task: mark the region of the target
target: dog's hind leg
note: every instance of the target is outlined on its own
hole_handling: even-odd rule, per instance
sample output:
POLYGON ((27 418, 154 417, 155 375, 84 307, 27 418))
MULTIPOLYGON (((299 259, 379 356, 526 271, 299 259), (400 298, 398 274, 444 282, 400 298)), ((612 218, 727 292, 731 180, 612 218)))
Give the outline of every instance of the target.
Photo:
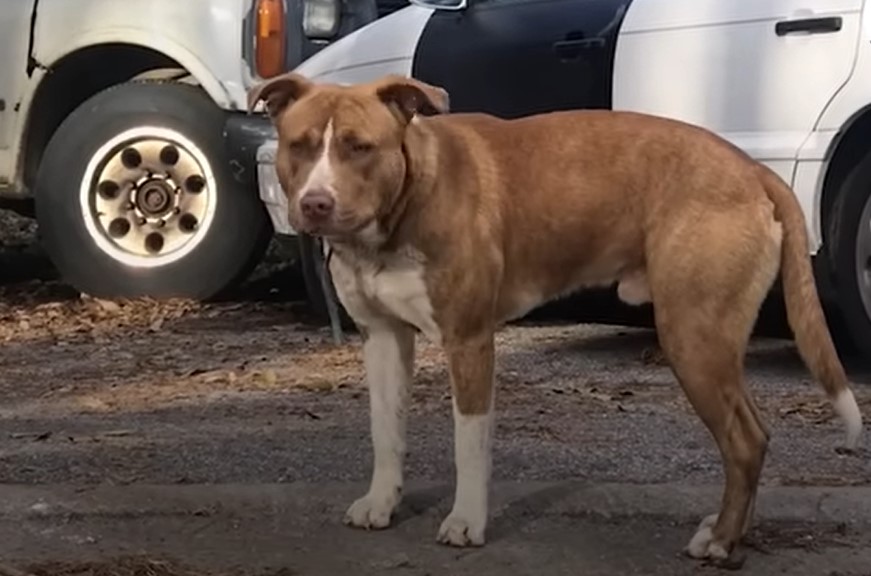
POLYGON ((715 522, 709 517, 701 526, 687 548, 687 553, 693 557, 726 560, 746 530, 749 520, 748 514, 755 494, 767 447, 768 433, 764 423, 759 418, 745 387, 743 376, 743 360, 746 344, 721 333, 721 327, 713 323, 707 326, 689 317, 697 312, 687 307, 674 318, 669 312, 664 320, 656 319, 663 349, 677 377, 693 407, 713 435, 721 453, 725 469, 726 483, 721 508, 715 522))
POLYGON ((713 436, 719 448, 725 469, 725 487, 719 513, 705 519, 685 550, 691 556, 725 563, 737 560, 732 554, 749 525, 768 442, 768 431, 747 391, 744 380, 744 355, 761 305, 776 276, 779 264, 780 229, 771 227, 763 220, 742 221, 733 214, 717 227, 717 215, 709 215, 686 226, 673 228, 653 253, 649 266, 657 332, 664 352, 690 402, 713 436), (686 249, 688 239, 692 239, 693 250, 686 249))

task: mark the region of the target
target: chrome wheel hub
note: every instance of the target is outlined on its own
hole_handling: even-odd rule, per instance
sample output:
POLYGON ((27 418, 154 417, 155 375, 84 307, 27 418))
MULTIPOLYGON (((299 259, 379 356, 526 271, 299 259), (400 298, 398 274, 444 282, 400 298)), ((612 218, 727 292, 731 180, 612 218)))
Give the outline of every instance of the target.
POLYGON ((184 257, 201 241, 213 218, 216 203, 214 178, 208 160, 201 150, 179 133, 168 129, 143 127, 124 132, 105 144, 91 160, 82 183, 81 199, 88 232, 105 253, 126 264, 143 267, 164 265, 184 257))

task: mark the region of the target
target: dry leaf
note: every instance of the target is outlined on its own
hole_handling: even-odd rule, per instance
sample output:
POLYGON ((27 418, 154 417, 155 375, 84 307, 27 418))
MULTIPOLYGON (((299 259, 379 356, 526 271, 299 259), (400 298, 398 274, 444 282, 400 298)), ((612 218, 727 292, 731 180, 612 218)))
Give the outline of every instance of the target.
POLYGON ((274 386, 277 382, 277 375, 275 371, 267 369, 261 371, 259 370, 252 373, 252 380, 257 381, 261 381, 269 386, 274 386))
MULTIPOLYGON (((103 334, 122 328, 150 328, 154 331, 161 329, 167 318, 180 318, 192 312, 203 310, 204 306, 196 302, 185 300, 173 300, 157 301, 145 298, 132 300, 112 301, 93 298, 87 295, 82 295, 77 299, 33 305, 26 302, 15 306, 0 306, 0 341, 27 340, 49 336, 61 342, 63 338, 74 334, 92 332, 96 337, 96 331, 103 334)), ((33 289, 34 299, 39 289, 33 289)))
POLYGON ((79 398, 79 403, 83 408, 94 411, 106 411, 110 409, 109 405, 105 402, 97 398, 89 397, 85 397, 80 399, 79 398))
POLYGON ((334 387, 332 382, 328 380, 314 380, 316 381, 307 382, 300 385, 302 388, 313 391, 332 391, 334 387))
POLYGON ((115 302, 107 300, 99 299, 98 298, 93 300, 103 311, 111 313, 116 313, 121 311, 121 306, 115 302))
POLYGON ((224 370, 216 370, 205 372, 200 376, 203 382, 208 384, 212 384, 229 380, 228 372, 224 370))

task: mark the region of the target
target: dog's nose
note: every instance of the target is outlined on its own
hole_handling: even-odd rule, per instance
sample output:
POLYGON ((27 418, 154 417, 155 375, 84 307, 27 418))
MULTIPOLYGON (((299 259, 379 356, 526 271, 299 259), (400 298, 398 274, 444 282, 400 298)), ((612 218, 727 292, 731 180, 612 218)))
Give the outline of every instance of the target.
POLYGON ((335 206, 335 202, 331 194, 323 190, 314 190, 303 195, 300 202, 300 206, 303 216, 310 219, 319 220, 325 219, 331 215, 335 206))

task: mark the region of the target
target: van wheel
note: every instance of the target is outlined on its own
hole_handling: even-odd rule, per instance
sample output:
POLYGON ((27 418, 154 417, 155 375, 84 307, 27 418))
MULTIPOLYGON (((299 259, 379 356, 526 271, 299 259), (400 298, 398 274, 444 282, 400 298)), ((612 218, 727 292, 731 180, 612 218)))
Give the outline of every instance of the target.
POLYGON ((234 180, 224 146, 223 131, 226 114, 198 87, 174 83, 132 82, 102 91, 78 107, 59 127, 46 148, 38 173, 35 192, 36 216, 46 250, 64 279, 82 292, 98 297, 176 297, 207 299, 219 295, 248 275, 263 255, 272 231, 268 216, 256 193, 234 180))
POLYGON ((866 358, 871 358, 871 152, 852 171, 845 179, 833 208, 828 228, 828 237, 833 244, 828 251, 837 298, 837 308, 850 337, 853 349, 866 358))

